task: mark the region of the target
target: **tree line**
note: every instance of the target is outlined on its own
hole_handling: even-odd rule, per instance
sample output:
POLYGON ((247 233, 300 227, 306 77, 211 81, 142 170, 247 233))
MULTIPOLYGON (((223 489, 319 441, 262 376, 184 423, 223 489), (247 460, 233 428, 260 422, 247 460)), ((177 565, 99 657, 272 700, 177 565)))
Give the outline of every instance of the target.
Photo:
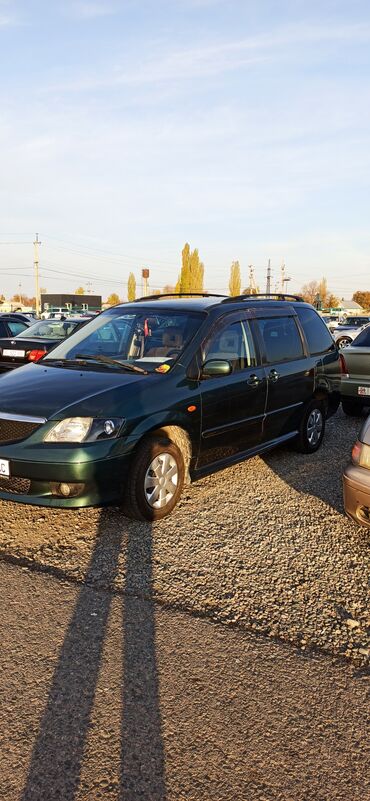
MULTIPOLYGON (((181 267, 176 283, 172 285, 168 284, 161 289, 156 290, 153 294, 167 294, 178 293, 188 294, 204 292, 204 265, 200 258, 198 248, 191 249, 189 243, 185 243, 182 250, 181 267)), ((298 295, 306 301, 323 309, 338 308, 340 301, 337 296, 328 288, 327 280, 324 276, 320 281, 313 280, 302 287, 298 295)), ((242 290, 241 271, 239 261, 235 260, 230 267, 229 282, 228 287, 230 296, 254 294, 260 292, 258 287, 247 287, 242 290)), ((352 299, 364 309, 370 309, 370 291, 357 290, 353 295, 352 299)), ((129 303, 136 299, 137 293, 137 285, 134 273, 130 272, 127 283, 127 296, 129 303)), ((18 293, 11 298, 12 302, 16 302, 29 307, 35 306, 35 299, 18 293)), ((120 303, 120 296, 114 291, 107 298, 106 305, 112 306, 120 303)), ((81 285, 75 290, 75 294, 84 295, 86 290, 81 285)), ((0 295, 0 303, 5 301, 4 295, 0 295)), ((44 288, 41 292, 45 294, 44 288)))

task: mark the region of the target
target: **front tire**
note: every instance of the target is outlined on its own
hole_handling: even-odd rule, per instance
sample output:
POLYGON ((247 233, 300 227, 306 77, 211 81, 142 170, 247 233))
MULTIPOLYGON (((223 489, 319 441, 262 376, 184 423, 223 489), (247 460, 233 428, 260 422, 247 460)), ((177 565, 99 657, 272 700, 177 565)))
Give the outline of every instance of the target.
POLYGON ((320 448, 325 432, 325 405, 319 401, 314 400, 307 406, 301 421, 299 433, 295 442, 296 448, 299 452, 308 454, 313 453, 320 448))
POLYGON ((342 398, 342 408, 345 414, 349 416, 360 416, 362 412, 363 408, 363 404, 356 400, 346 399, 342 398))
POLYGON ((352 344, 352 338, 347 336, 344 336, 339 338, 336 342, 337 348, 341 349, 348 346, 352 344))
POLYGON ((130 469, 123 507, 125 514, 134 519, 151 521, 161 519, 170 514, 180 498, 184 482, 185 472, 184 458, 180 449, 170 440, 166 438, 153 436, 145 438, 139 446, 130 469))

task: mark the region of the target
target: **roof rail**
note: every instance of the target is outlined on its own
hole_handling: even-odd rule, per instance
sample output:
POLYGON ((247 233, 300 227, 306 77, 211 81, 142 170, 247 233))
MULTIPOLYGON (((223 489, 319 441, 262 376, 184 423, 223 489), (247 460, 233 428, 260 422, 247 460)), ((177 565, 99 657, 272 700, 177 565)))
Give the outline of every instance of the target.
POLYGON ((293 300, 297 302, 304 302, 303 298, 295 295, 291 295, 282 293, 259 293, 255 294, 247 294, 236 296, 229 296, 225 298, 222 302, 224 303, 238 301, 250 301, 268 299, 274 299, 282 301, 286 301, 293 300))
POLYGON ((157 300, 164 298, 193 297, 214 297, 227 299, 229 297, 224 295, 204 292, 193 292, 189 293, 185 292, 176 293, 170 293, 158 294, 136 298, 134 302, 157 300))

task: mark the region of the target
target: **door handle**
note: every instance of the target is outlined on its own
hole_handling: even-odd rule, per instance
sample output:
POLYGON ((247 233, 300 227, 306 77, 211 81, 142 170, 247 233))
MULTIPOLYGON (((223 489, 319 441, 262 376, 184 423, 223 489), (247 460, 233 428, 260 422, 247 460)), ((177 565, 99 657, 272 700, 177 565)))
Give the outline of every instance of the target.
POLYGON ((257 387, 260 383, 261 381, 256 374, 251 374, 247 381, 248 384, 253 387, 257 387))
POLYGON ((271 382, 275 382, 279 379, 280 375, 275 369, 272 369, 269 374, 269 379, 271 382))

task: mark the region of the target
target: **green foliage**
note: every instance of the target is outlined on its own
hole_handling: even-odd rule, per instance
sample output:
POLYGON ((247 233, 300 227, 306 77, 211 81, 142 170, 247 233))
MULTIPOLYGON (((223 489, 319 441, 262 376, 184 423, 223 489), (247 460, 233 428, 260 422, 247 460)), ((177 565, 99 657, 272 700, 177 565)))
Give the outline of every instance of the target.
POLYGON ((127 291, 128 301, 130 302, 134 300, 135 300, 136 294, 136 280, 134 275, 132 272, 129 274, 128 281, 128 287, 127 291))
POLYGON ((241 278, 239 261, 233 261, 231 267, 230 271, 229 290, 230 296, 237 296, 241 294, 241 278))
POLYGON ((199 292, 203 291, 204 271, 204 264, 200 261, 198 249, 190 250, 190 246, 187 242, 182 251, 182 265, 180 277, 176 285, 176 291, 184 293, 199 292))
POLYGON ((356 291, 353 295, 353 300, 359 304, 364 310, 366 310, 370 309, 370 291, 356 291))

